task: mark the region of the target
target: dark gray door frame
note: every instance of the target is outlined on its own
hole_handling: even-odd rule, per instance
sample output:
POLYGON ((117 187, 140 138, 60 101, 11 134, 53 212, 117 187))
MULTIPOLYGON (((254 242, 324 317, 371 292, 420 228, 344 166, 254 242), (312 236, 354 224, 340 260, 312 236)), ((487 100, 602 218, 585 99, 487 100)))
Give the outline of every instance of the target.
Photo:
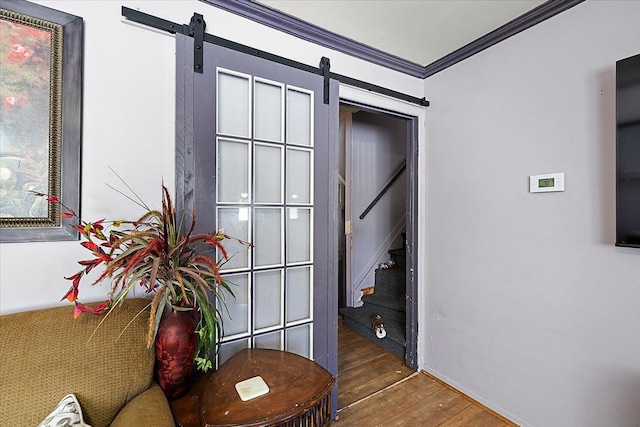
POLYGON ((417 247, 418 237, 418 131, 419 121, 417 117, 348 100, 341 99, 341 104, 356 107, 362 110, 382 114, 387 114, 407 120, 406 162, 407 182, 406 230, 406 254, 407 258, 406 275, 407 282, 406 291, 406 351, 405 360, 407 365, 414 369, 418 368, 417 342, 418 332, 418 271, 417 267, 418 259, 417 247))

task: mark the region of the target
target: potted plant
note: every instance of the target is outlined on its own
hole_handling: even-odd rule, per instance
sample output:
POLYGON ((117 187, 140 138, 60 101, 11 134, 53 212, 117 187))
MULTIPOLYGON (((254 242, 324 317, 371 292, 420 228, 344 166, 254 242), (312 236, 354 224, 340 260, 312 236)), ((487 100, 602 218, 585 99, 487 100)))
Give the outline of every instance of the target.
MULTIPOLYGON (((196 313, 192 321, 194 330, 189 339, 194 341, 195 352, 190 357, 199 370, 206 371, 212 367, 212 359, 222 332, 222 319, 220 307, 224 307, 224 293, 234 296, 231 287, 220 275, 220 266, 229 258, 221 241, 231 238, 220 229, 215 233, 194 233, 196 220, 194 212, 187 230, 183 217, 178 217, 167 188, 162 184, 162 209, 158 211, 147 206, 125 182, 121 180, 135 197, 130 197, 113 188, 143 208, 144 212, 137 220, 94 221, 88 222, 80 218, 77 213, 62 206, 62 216, 69 218, 77 218, 78 223, 75 227, 82 235, 81 245, 91 252, 92 257, 78 262, 83 268, 67 279, 73 283, 62 298, 75 303, 74 318, 87 311, 106 317, 121 304, 132 289, 138 285, 153 296, 149 303, 150 311, 147 346, 150 350, 155 343, 157 365, 162 363, 162 354, 165 350, 159 347, 158 331, 162 329, 162 320, 170 311, 176 317, 183 313, 196 313), (111 283, 107 301, 91 307, 81 303, 78 299, 80 281, 98 266, 104 268, 91 285, 110 279, 111 283), (220 262, 214 258, 217 251, 221 254, 220 262)), ((175 392, 176 385, 168 384, 163 388, 170 397, 175 397, 186 390, 184 384, 175 392)), ((37 192, 51 203, 60 203, 58 199, 37 192)), ((175 368, 185 371, 190 377, 191 369, 181 364, 175 368)), ((166 368, 156 366, 156 374, 166 368)), ((233 238, 237 241, 250 247, 249 243, 233 238)), ((174 381, 158 378, 162 387, 164 381, 174 381)))

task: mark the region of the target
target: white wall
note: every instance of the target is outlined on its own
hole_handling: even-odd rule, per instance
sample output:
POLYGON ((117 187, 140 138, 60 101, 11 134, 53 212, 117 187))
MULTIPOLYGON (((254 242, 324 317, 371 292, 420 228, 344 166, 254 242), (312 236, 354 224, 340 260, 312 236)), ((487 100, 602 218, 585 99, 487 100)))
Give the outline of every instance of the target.
MULTIPOLYGON (((140 213, 135 206, 104 185, 117 182, 107 166, 114 168, 148 203, 160 207, 160 183, 163 178, 170 188, 174 187, 175 55, 174 36, 126 21, 121 15, 122 5, 180 23, 188 23, 194 12, 201 13, 205 18, 208 32, 313 65, 318 65, 322 56, 330 56, 333 71, 421 97, 424 89, 422 81, 314 45, 249 21, 194 0, 81 1, 38 0, 37 3, 83 17, 85 22, 82 178, 81 204, 82 216, 88 220, 103 218, 133 218, 140 213)), ((0 244, 0 314, 55 305, 69 286, 63 278, 76 272, 79 267, 75 262, 87 255, 77 242, 0 244)), ((107 284, 90 289, 87 283, 81 286, 80 295, 84 301, 102 300, 106 294, 107 284)))
POLYGON ((640 250, 615 248, 615 60, 640 53, 640 1, 587 1, 425 80, 425 94, 432 104, 427 113, 427 247, 426 254, 427 272, 422 291, 421 366, 522 425, 546 427, 640 426, 640 250), (566 174, 565 193, 528 194, 528 175, 560 171, 566 174))
POLYGON ((380 263, 390 259, 389 250, 403 247, 401 233, 405 231, 406 221, 406 172, 401 175, 363 220, 359 217, 405 162, 407 155, 406 141, 408 137, 406 120, 389 115, 360 111, 352 114, 350 142, 352 168, 347 180, 351 193, 351 285, 347 290, 346 305, 357 307, 362 305, 361 296, 362 289, 375 285, 375 271, 380 263))

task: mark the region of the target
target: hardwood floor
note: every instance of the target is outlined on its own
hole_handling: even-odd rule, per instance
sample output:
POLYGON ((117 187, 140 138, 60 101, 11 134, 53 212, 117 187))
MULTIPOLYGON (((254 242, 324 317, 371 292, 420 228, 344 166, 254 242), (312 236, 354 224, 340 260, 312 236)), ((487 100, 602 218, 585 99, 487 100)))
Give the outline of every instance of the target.
POLYGON ((341 320, 339 324, 338 373, 338 419, 331 425, 338 427, 417 426, 424 427, 503 427, 516 425, 491 412, 482 406, 423 372, 416 372, 406 366, 401 359, 343 326, 341 320))

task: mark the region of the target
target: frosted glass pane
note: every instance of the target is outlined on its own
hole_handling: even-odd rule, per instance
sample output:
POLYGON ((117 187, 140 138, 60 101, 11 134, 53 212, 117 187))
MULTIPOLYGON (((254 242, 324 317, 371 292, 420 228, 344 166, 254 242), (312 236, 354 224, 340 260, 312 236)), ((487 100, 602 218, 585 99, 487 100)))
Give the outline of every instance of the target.
POLYGON ((287 142, 296 144, 312 146, 312 141, 311 112, 312 108, 311 101, 311 94, 289 89, 287 91, 288 102, 287 115, 287 142))
POLYGON ((282 265, 282 209, 278 208, 256 208, 254 211, 254 222, 255 226, 253 247, 254 262, 255 266, 282 265))
POLYGON ((287 203, 298 204, 308 204, 312 203, 311 197, 311 177, 312 165, 311 160, 312 156, 310 151, 304 150, 287 149, 287 203))
MULTIPOLYGON (((218 228, 224 229, 225 234, 238 238, 247 242, 250 241, 249 232, 250 216, 249 218, 250 207, 240 207, 238 208, 218 208, 218 219, 217 224, 218 228)), ((240 243, 233 239, 224 239, 222 243, 226 251, 229 258, 222 267, 222 271, 232 269, 245 268, 249 268, 249 260, 251 249, 246 245, 240 243)), ((224 259, 218 250, 218 259, 224 259)))
POLYGON ((254 339, 254 348, 262 348, 280 350, 282 349, 282 331, 278 331, 257 336, 254 339))
POLYGON ((254 330, 277 326, 282 326, 282 293, 283 289, 282 282, 282 270, 268 271, 254 273, 254 330))
POLYGON ((224 303, 226 303, 226 310, 222 300, 219 304, 219 309, 222 314, 224 332, 224 336, 226 337, 242 333, 249 333, 249 274, 239 274, 237 275, 225 275, 224 278, 228 283, 234 294, 235 298, 225 293, 224 303))
POLYGON ((282 151, 281 147, 275 146, 255 144, 255 158, 254 162, 255 166, 254 178, 255 192, 255 203, 267 203, 278 204, 282 203, 282 151))
POLYGON ((282 115, 283 111, 282 104, 282 87, 262 82, 256 81, 255 86, 255 127, 254 132, 255 138, 282 142, 282 128, 283 124, 282 115))
POLYGON ((218 355, 218 366, 220 366, 234 355, 240 351, 246 348, 250 348, 249 341, 247 338, 242 340, 236 341, 228 343, 223 343, 220 348, 218 355))
POLYGON ((286 243, 287 263, 307 262, 311 262, 311 256, 312 252, 311 247, 311 208, 287 208, 287 236, 286 243))
POLYGON ((250 134, 250 82, 248 77, 243 77, 220 72, 218 75, 218 100, 217 117, 218 133, 248 137, 250 134))
POLYGON ((304 357, 311 358, 311 325, 303 325, 287 329, 285 333, 285 338, 286 346, 285 350, 300 355, 304 357))
POLYGON ((218 178, 217 182, 218 190, 218 201, 230 203, 249 203, 249 143, 220 139, 218 142, 218 178))
POLYGON ((289 268, 286 274, 286 321, 288 323, 311 318, 311 267, 289 268))

